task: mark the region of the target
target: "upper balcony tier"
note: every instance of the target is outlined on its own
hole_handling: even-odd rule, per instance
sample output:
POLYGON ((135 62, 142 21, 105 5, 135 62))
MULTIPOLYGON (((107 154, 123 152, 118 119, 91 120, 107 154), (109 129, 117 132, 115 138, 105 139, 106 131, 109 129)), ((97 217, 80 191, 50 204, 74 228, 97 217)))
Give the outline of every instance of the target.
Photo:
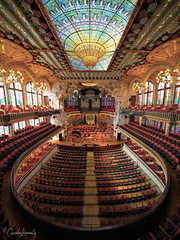
POLYGON ((23 106, 17 105, 16 107, 11 105, 1 105, 0 108, 0 125, 7 125, 16 122, 28 119, 36 118, 50 115, 55 114, 59 114, 60 112, 60 110, 55 109, 49 106, 41 106, 43 105, 38 106, 34 105, 35 106, 28 106, 30 105, 23 106))

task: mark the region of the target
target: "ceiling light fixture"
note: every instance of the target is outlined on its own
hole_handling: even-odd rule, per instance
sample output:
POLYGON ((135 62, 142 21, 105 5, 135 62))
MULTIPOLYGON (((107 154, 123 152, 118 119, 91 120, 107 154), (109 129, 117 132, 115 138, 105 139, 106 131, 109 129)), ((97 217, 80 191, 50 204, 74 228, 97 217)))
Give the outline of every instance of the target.
POLYGON ((104 46, 98 43, 94 42, 85 42, 80 44, 75 47, 74 51, 77 56, 82 59, 83 63, 86 67, 91 68, 95 67, 98 62, 100 59, 100 58, 104 56, 106 52, 106 50, 104 46))
POLYGON ((38 82, 33 82, 32 85, 33 90, 37 92, 39 91, 43 91, 47 89, 47 83, 45 81, 42 81, 38 82))
POLYGON ((137 81, 135 81, 132 86, 132 89, 136 91, 142 92, 146 91, 146 90, 148 87, 147 83, 143 84, 145 83, 141 83, 137 81))
POLYGON ((161 71, 159 72, 156 78, 157 82, 160 83, 160 82, 163 83, 172 83, 173 82, 171 70, 169 69, 165 69, 167 70, 161 71))
POLYGON ((1 69, 3 70, 0 70, 0 82, 8 84, 19 82, 21 82, 22 83, 24 79, 24 77, 23 77, 21 72, 20 71, 16 71, 12 70, 6 71, 5 69, 1 69))

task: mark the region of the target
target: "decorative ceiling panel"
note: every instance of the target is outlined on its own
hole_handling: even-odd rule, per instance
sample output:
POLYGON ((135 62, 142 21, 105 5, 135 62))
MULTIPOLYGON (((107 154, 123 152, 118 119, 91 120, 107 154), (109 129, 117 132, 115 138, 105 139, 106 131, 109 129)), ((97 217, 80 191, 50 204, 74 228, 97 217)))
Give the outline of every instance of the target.
POLYGON ((90 1, 84 0, 58 1, 46 0, 42 0, 49 15, 50 19, 65 50, 72 66, 74 70, 107 70, 108 66, 117 47, 122 35, 131 16, 138 0, 125 1, 123 0, 115 1, 103 0, 105 1, 97 0, 90 1), (85 63, 88 61, 92 61, 95 55, 97 62, 95 65, 91 64, 89 65, 85 63), (91 51, 91 59, 87 59, 87 51, 91 51))

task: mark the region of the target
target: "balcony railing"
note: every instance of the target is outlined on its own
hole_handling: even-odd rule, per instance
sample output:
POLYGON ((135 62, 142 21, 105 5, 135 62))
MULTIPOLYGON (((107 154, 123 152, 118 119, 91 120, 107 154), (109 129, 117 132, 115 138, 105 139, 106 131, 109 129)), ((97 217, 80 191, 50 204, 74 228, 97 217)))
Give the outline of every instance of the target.
POLYGON ((23 120, 29 119, 33 118, 42 117, 55 114, 60 114, 60 110, 47 110, 49 111, 44 111, 28 112, 16 113, 6 114, 0 115, 0 125, 7 125, 11 123, 12 122, 23 120))
POLYGON ((180 123, 180 114, 176 113, 164 112, 153 112, 147 111, 133 110, 123 109, 122 111, 121 109, 121 114, 129 114, 135 116, 139 116, 154 118, 161 120, 164 119, 162 120, 167 120, 174 123, 180 123))

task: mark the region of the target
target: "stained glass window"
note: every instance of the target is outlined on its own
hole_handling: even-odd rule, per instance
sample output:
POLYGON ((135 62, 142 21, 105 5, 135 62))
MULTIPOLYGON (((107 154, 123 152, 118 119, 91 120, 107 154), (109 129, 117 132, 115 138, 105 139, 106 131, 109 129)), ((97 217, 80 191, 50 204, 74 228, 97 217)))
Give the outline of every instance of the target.
POLYGON ((147 84, 148 84, 148 88, 147 89, 144 93, 144 99, 143 104, 147 105, 151 105, 153 102, 153 90, 154 86, 152 82, 148 81, 147 84))
POLYGON ((6 103, 5 91, 4 87, 2 83, 0 83, 0 106, 2 104, 3 105, 7 104, 6 103))
POLYGON ((40 91, 37 92, 37 95, 36 93, 33 89, 32 86, 32 82, 30 82, 26 84, 26 88, 27 104, 30 105, 42 105, 42 92, 40 91))
POLYGON ((168 82, 168 84, 162 83, 161 82, 158 84, 157 99, 157 104, 164 104, 164 106, 166 106, 170 104, 171 102, 171 86, 168 82))
POLYGON ((69 59, 72 66, 75 70, 106 70, 112 58, 113 54, 116 49, 122 35, 131 16, 136 4, 138 0, 117 0, 112 1, 106 0, 67 0, 62 1, 46 0, 42 0, 49 15, 50 19, 56 30, 58 36, 67 54, 69 59), (84 43, 87 45, 87 43, 93 43, 94 48, 102 47, 104 53, 99 57, 98 62, 94 67, 90 68, 84 65, 77 49, 80 49, 84 43))
POLYGON ((23 96, 21 83, 17 82, 18 83, 11 83, 9 86, 9 92, 8 90, 9 98, 9 103, 14 106, 19 105, 23 105, 23 96))
POLYGON ((0 135, 4 134, 7 135, 8 135, 10 131, 9 130, 9 126, 0 126, 0 135))
POLYGON ((138 96, 138 104, 141 105, 142 105, 142 93, 139 93, 138 96))
POLYGON ((174 100, 174 104, 179 104, 180 106, 180 85, 176 85, 175 90, 174 100))

